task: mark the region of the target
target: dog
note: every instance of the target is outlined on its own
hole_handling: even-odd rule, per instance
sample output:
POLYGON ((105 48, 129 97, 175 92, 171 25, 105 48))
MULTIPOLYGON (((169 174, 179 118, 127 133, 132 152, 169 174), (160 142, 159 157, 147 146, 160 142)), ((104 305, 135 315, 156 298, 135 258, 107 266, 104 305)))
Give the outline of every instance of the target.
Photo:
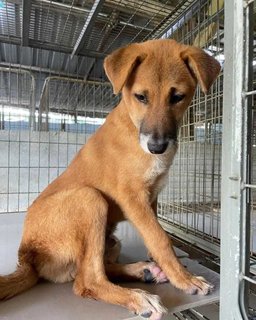
POLYGON ((131 44, 115 51, 104 59, 105 72, 111 83, 115 94, 122 93, 121 101, 109 114, 104 123, 80 150, 66 170, 43 191, 28 209, 18 256, 18 263, 16 271, 9 275, 0 277, 0 300, 8 299, 34 286, 41 278, 60 283, 74 280, 73 289, 74 293, 79 296, 92 298, 123 306, 136 313, 153 320, 160 319, 166 311, 159 297, 138 289, 130 289, 121 287, 110 281, 117 279, 145 281, 149 279, 162 283, 168 279, 174 286, 190 294, 208 294, 213 287, 204 278, 190 274, 182 265, 175 255, 170 238, 161 227, 156 216, 158 194, 163 187, 178 146, 177 137, 182 118, 192 99, 198 82, 202 90, 206 94, 220 72, 220 64, 201 49, 181 44, 169 39, 161 39, 131 44), (117 260, 120 249, 120 244, 113 234, 117 224, 126 219, 132 223, 141 235, 155 262, 140 262, 126 265, 118 264, 117 260))

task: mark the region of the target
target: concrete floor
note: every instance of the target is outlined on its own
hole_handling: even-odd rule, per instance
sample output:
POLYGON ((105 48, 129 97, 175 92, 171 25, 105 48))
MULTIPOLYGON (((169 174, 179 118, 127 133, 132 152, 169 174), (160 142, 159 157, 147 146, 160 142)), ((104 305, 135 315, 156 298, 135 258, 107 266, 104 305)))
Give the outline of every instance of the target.
MULTIPOLYGON (((30 290, 8 301, 0 302, 0 320, 23 320, 34 319, 41 320, 45 319, 56 320, 68 320, 72 319, 79 320, 121 320, 140 319, 140 317, 132 314, 124 308, 102 302, 86 299, 79 298, 72 293, 72 283, 62 284, 55 284, 47 282, 42 282, 30 290)), ((215 285, 215 289, 209 296, 193 296, 187 295, 176 289, 169 283, 160 285, 139 283, 123 283, 122 286, 143 289, 160 296, 164 305, 169 309, 169 315, 164 316, 164 319, 172 319, 171 314, 191 308, 198 307, 217 302, 219 298, 219 275, 190 259, 186 253, 178 249, 175 249, 182 262, 192 273, 203 276, 215 285)), ((15 268, 17 256, 17 250, 21 237, 24 214, 21 213, 17 214, 0 214, 0 274, 6 274, 12 272, 15 268)), ((133 262, 147 259, 146 250, 140 238, 134 229, 127 223, 122 223, 117 231, 117 235, 122 243, 122 251, 120 259, 121 262, 133 262)))

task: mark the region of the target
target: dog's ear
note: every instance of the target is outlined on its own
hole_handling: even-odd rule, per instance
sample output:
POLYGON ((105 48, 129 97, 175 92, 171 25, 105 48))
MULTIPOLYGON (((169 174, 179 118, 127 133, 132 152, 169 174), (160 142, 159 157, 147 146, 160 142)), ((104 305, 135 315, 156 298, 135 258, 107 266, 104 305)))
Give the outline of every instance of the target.
POLYGON ((145 59, 146 55, 145 53, 141 53, 141 48, 139 44, 134 43, 125 47, 116 50, 111 54, 105 58, 104 63, 104 68, 107 76, 112 84, 113 88, 115 94, 118 94, 122 89, 133 70, 145 59))
POLYGON ((217 77, 220 71, 221 67, 218 61, 214 58, 209 55, 203 50, 196 47, 190 46, 185 46, 185 50, 181 52, 181 58, 183 59, 194 78, 198 81, 203 92, 206 94, 217 77))

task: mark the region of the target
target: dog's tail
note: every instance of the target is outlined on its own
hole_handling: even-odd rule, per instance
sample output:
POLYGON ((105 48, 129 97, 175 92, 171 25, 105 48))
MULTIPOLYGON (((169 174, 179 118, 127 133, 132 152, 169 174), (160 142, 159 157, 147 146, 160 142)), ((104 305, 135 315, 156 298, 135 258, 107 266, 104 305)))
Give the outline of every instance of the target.
POLYGON ((4 276, 0 276, 0 300, 5 300, 9 299, 18 294, 29 289, 35 285, 38 281, 39 277, 37 273, 31 264, 23 263, 17 267, 16 271, 8 275, 4 276))

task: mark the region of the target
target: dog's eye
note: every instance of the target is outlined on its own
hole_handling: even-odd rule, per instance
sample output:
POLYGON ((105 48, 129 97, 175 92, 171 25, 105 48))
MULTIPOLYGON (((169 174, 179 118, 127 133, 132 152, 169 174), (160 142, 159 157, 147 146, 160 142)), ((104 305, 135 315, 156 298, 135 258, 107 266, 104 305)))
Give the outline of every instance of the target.
POLYGON ((146 95, 141 94, 137 94, 135 93, 134 95, 137 100, 142 103, 147 104, 148 101, 146 95))
POLYGON ((184 94, 172 93, 171 92, 170 99, 170 104, 176 104, 184 99, 185 95, 184 94))

